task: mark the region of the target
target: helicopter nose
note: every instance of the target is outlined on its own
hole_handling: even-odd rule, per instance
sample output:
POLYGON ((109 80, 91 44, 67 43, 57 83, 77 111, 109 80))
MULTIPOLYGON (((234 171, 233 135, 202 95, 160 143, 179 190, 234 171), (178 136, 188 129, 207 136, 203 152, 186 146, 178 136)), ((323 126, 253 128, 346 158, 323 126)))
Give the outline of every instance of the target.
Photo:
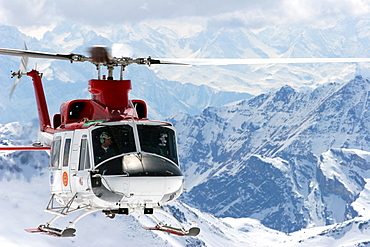
POLYGON ((97 183, 93 183, 93 192, 101 199, 114 202, 120 201, 122 203, 135 203, 142 202, 154 204, 164 204, 179 197, 183 190, 183 184, 184 178, 177 164, 170 160, 158 155, 149 153, 143 153, 137 154, 132 153, 110 159, 105 161, 94 170, 95 175, 92 176, 92 180, 102 177, 101 182, 97 183), (123 199, 122 195, 127 195, 123 199))
POLYGON ((123 166, 125 171, 131 176, 182 176, 182 173, 178 166, 173 163, 173 162, 166 159, 161 156, 145 153, 140 154, 124 156, 123 161, 123 166))

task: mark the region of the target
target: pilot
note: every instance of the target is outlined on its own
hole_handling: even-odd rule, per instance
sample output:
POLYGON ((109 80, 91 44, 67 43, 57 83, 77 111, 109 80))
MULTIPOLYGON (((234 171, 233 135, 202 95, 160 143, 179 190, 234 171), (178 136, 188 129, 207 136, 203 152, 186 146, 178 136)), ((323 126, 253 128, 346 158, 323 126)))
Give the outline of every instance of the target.
POLYGON ((100 136, 100 141, 101 145, 97 147, 94 151, 95 157, 95 162, 96 164, 101 162, 115 155, 115 152, 111 146, 112 142, 112 139, 110 135, 106 132, 102 132, 100 136))

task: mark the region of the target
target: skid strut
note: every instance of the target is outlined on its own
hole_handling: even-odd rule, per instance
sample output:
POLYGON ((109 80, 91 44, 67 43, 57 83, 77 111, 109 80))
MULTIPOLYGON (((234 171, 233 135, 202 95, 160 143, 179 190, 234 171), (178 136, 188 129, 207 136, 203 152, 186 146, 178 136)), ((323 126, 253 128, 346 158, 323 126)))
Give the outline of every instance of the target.
POLYGON ((92 210, 89 210, 83 213, 78 216, 71 222, 69 224, 65 229, 61 229, 53 227, 50 225, 54 222, 60 217, 62 217, 62 215, 56 215, 48 222, 44 225, 39 225, 38 228, 32 229, 26 229, 27 232, 34 233, 41 233, 58 237, 74 237, 75 235, 76 230, 74 227, 77 222, 78 221, 89 214, 93 213, 97 211, 100 211, 102 209, 96 209, 92 210))
POLYGON ((65 229, 61 229, 57 228, 51 226, 58 218, 67 216, 69 213, 88 208, 87 206, 74 209, 70 209, 72 204, 77 195, 76 193, 65 206, 54 206, 54 194, 51 198, 45 211, 56 215, 52 219, 45 224, 40 224, 37 228, 33 229, 24 229, 28 232, 33 233, 41 233, 53 236, 60 237, 74 237, 76 232, 75 225, 78 221, 89 214, 102 210, 100 209, 90 209, 82 213, 73 220, 68 225, 65 229))

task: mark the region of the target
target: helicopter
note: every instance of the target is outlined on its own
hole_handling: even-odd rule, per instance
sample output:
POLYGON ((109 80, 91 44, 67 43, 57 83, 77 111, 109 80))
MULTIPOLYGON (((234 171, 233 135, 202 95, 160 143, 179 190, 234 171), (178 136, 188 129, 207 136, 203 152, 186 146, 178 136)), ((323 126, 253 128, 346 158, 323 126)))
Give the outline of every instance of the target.
POLYGON ((146 58, 112 57, 106 47, 91 47, 89 57, 78 54, 58 54, 32 51, 9 49, 0 49, 2 55, 22 56, 22 61, 18 72, 13 72, 11 77, 17 77, 9 96, 11 96, 20 78, 24 75, 30 76, 33 81, 40 127, 38 141, 29 147, 0 147, 0 151, 48 151, 50 155, 50 185, 51 197, 45 211, 54 215, 51 220, 33 229, 25 229, 31 233, 42 233, 59 237, 75 237, 75 224, 82 218, 99 210, 112 220, 118 214, 129 214, 136 212, 147 215, 157 223, 154 227, 143 226, 144 229, 162 231, 182 236, 197 236, 201 230, 197 227, 186 228, 173 216, 160 208, 179 197, 184 189, 184 177, 180 168, 177 150, 176 130, 172 124, 160 121, 148 120, 147 104, 142 100, 129 99, 128 94, 132 87, 130 80, 123 80, 123 72, 126 66, 133 64, 145 65, 160 64, 182 64, 162 62, 150 57, 146 58), (97 79, 89 79, 88 90, 91 94, 91 99, 75 99, 61 104, 59 113, 54 114, 51 122, 42 83, 42 74, 34 69, 25 73, 28 57, 65 60, 72 62, 92 62, 98 71, 97 79), (64 230, 51 225, 58 219, 76 211, 81 212, 64 230), (154 214, 156 212, 164 214, 175 222, 176 226, 162 223, 154 214), (120 66, 120 77, 117 81, 113 77, 113 70, 120 66), (107 70, 107 76, 100 76, 103 65, 107 70))

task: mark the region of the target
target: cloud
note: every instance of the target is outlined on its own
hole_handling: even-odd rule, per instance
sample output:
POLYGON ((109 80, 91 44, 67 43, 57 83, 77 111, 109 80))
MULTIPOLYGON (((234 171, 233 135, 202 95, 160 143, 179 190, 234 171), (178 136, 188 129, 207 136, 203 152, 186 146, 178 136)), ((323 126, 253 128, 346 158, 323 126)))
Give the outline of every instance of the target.
POLYGON ((5 24, 21 27, 48 25, 62 21, 68 21, 95 26, 103 26, 111 24, 118 24, 160 21, 188 20, 189 22, 200 17, 208 19, 210 25, 224 25, 228 27, 242 25, 251 26, 299 24, 304 23, 313 23, 327 18, 331 19, 349 17, 363 16, 370 13, 370 2, 363 0, 264 0, 257 1, 253 0, 213 0, 207 1, 191 0, 187 1, 167 0, 79 0, 56 0, 52 1, 44 0, 0 0, 0 21, 5 24))

